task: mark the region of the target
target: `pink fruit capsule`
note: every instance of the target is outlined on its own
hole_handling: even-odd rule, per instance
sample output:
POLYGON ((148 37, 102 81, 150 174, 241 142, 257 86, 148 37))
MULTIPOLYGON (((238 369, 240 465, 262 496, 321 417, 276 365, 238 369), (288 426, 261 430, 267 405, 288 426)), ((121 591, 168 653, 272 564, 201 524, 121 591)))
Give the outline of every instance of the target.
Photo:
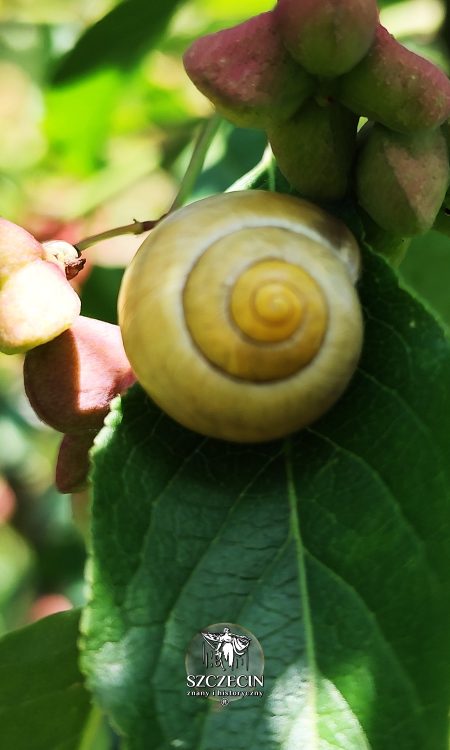
POLYGON ((246 127, 264 128, 268 123, 285 119, 292 115, 311 94, 314 87, 313 81, 288 54, 280 36, 276 20, 271 11, 252 18, 237 26, 200 38, 193 43, 184 55, 184 64, 187 73, 197 88, 213 102, 219 112, 236 124, 246 127))
POLYGON ((97 433, 95 431, 88 431, 74 435, 65 435, 62 440, 58 455, 55 476, 55 483, 58 490, 62 493, 69 493, 78 492, 86 488, 88 483, 89 464, 89 452, 93 444, 94 439, 97 433))
POLYGON ((25 358, 24 369, 25 389, 30 402, 37 415, 50 426, 61 432, 72 434, 101 428, 111 400, 136 381, 124 351, 119 327, 105 322, 80 316, 71 328, 53 340, 28 352, 25 358))
POLYGON ((373 40, 378 20, 378 12, 376 0, 313 0, 278 0, 275 12, 285 44, 292 55, 307 71, 318 76, 334 78, 352 69, 366 54, 373 40))
POLYGON ((406 133, 438 128, 450 115, 450 81, 442 71, 429 61, 405 48, 382 26, 378 26, 374 43, 366 57, 351 71, 338 81, 338 97, 343 104, 357 114, 380 123, 395 131, 406 133))

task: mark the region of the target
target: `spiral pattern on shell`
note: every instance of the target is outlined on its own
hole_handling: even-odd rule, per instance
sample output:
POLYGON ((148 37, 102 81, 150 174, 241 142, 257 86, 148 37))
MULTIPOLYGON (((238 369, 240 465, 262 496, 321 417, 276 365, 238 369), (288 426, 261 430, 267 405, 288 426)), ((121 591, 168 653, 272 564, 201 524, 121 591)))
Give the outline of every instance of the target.
POLYGON ((181 424, 205 435, 240 442, 258 442, 282 437, 314 421, 331 406, 343 391, 356 367, 362 343, 362 322, 359 302, 354 286, 359 270, 359 247, 346 226, 312 204, 293 197, 260 191, 247 191, 214 196, 185 207, 164 219, 144 242, 126 272, 119 295, 119 318, 125 349, 138 380, 158 405, 181 424))

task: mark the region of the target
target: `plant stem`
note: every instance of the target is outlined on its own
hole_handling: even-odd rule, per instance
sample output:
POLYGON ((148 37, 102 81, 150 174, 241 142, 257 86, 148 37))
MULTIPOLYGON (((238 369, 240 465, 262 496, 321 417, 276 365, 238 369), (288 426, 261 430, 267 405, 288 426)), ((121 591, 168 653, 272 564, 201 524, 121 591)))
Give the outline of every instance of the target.
POLYGON ((135 221, 131 224, 118 227, 87 237, 76 244, 75 247, 78 251, 80 253, 97 243, 107 239, 128 234, 133 234, 137 235, 150 230, 154 228, 165 215, 156 220, 141 221, 135 221))
MULTIPOLYGON (((201 171, 209 148, 222 119, 218 115, 214 115, 203 123, 196 141, 189 163, 174 200, 168 212, 172 212, 184 204, 191 193, 201 171)), ((80 254, 93 245, 104 240, 127 234, 139 235, 154 228, 167 214, 165 214, 156 220, 136 221, 130 224, 114 228, 88 237, 76 243, 75 247, 80 254)))
POLYGON ((175 210, 184 204, 192 192, 203 166, 208 150, 221 122, 221 117, 216 114, 203 123, 198 136, 187 168, 182 180, 176 196, 169 210, 169 213, 175 210))
POLYGON ((363 236, 366 243, 387 260, 393 268, 398 269, 403 261, 412 239, 394 235, 382 229, 368 216, 364 215, 363 221, 364 231, 363 236))
MULTIPOLYGON (((269 144, 264 151, 262 156, 260 162, 247 173, 240 178, 228 188, 226 192, 231 192, 250 189, 265 172, 272 173, 272 180, 273 178, 273 174, 274 158, 269 144)), ((271 178, 269 175, 269 181, 271 178)))
POLYGON ((448 236, 450 235, 450 213, 448 213, 448 209, 444 208, 439 213, 432 228, 434 230, 448 236))
POLYGON ((393 268, 398 269, 406 256, 409 246, 411 242, 411 238, 404 238, 403 240, 398 242, 398 244, 389 248, 385 248, 384 250, 380 251, 383 256, 388 260, 390 264, 393 268))
POLYGON ((104 715, 98 706, 93 705, 87 721, 85 725, 84 731, 81 739, 80 750, 94 750, 98 739, 98 735, 102 727, 104 715))

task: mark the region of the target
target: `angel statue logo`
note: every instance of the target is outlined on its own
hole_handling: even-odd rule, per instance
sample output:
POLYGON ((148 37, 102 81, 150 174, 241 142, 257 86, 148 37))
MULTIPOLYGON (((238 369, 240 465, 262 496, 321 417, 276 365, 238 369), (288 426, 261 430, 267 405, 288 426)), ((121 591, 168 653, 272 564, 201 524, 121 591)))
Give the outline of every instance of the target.
POLYGON ((203 648, 203 662, 206 668, 213 666, 220 666, 225 672, 227 664, 230 670, 238 667, 239 661, 242 663, 246 658, 246 668, 248 672, 249 654, 249 646, 252 639, 245 636, 241 636, 231 633, 229 627, 224 627, 223 633, 205 632, 200 633, 204 639, 203 648))
POLYGON ((216 623, 200 630, 191 641, 186 654, 187 692, 188 697, 208 698, 218 701, 224 706, 231 701, 249 697, 258 698, 263 696, 264 679, 263 675, 264 659, 261 645, 255 635, 238 624, 226 623, 216 623))

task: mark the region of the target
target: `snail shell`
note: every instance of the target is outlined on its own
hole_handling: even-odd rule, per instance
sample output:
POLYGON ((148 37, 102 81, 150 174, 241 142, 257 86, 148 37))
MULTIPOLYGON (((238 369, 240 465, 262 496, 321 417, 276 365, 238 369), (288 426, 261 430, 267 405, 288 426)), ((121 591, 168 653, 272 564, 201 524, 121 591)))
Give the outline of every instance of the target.
POLYGON ((205 435, 240 442, 260 442, 282 437, 311 423, 326 411, 341 394, 355 370, 361 348, 363 327, 360 306, 354 286, 358 275, 360 258, 357 242, 346 226, 311 203, 289 196, 260 191, 246 191, 218 195, 187 206, 165 218, 145 240, 125 274, 119 297, 119 318, 125 349, 138 380, 155 402, 179 423, 205 435))

